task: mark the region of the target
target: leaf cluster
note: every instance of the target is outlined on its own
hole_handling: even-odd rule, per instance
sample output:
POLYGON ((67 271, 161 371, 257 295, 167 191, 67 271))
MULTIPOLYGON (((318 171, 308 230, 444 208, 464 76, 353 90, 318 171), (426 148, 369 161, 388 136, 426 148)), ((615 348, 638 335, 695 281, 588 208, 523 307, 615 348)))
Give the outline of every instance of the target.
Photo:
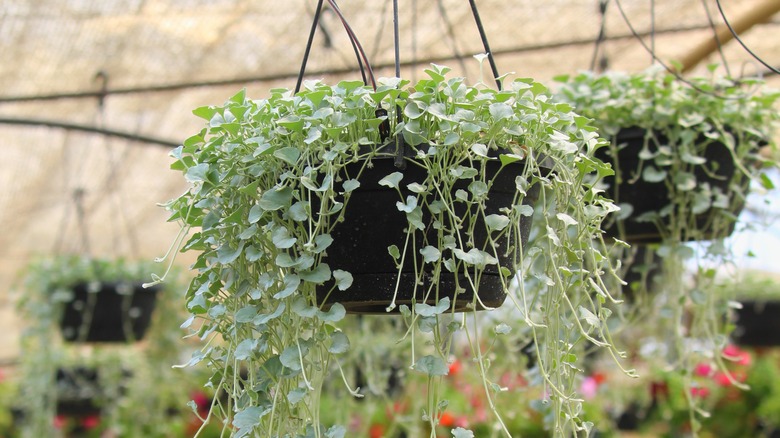
MULTIPOLYGON (((374 160, 396 155, 395 139, 404 139, 406 166, 423 166, 428 175, 424 182, 406 182, 402 171, 386 174, 378 184, 399 192, 399 200, 386 207, 407 217, 406 239, 376 252, 393 259, 400 270, 411 259, 417 280, 414 302, 398 308, 413 340, 410 367, 430 380, 426 418, 434 425, 441 406, 434 384, 447 372, 448 349, 456 332, 469 330, 454 309, 457 296, 439 299, 439 278, 445 273, 456 274, 459 290, 472 290, 476 309, 481 277, 504 257, 511 262, 497 271, 503 288, 522 317, 514 322, 538 329, 546 378, 558 406, 578 403, 571 389, 577 369, 572 349, 580 340, 610 346, 607 323, 609 295, 600 279, 610 263, 602 251, 600 222, 617 208, 593 185, 612 170, 593 155, 604 144, 585 118, 573 113, 569 105, 554 102, 545 86, 527 78, 512 81, 501 91, 468 86, 462 78, 446 78, 447 68, 435 65, 426 71, 429 77, 413 85, 397 78, 381 79, 376 90, 348 80, 332 86, 314 80, 296 95, 285 89, 272 89, 268 98, 252 100, 242 90, 222 105, 195 109, 207 125, 173 152, 173 167, 192 185, 185 194, 167 203, 171 220, 182 224, 182 235, 194 230, 181 249, 199 253, 185 301, 192 316, 184 324, 206 343, 188 364, 206 362, 215 370, 210 383, 228 392, 228 400, 212 411, 235 436, 343 436, 340 425, 320 425, 319 400, 324 381, 347 360, 352 338, 362 333, 348 333, 338 293, 352 287, 352 273, 330 267, 327 250, 334 242, 332 234, 349 210, 350 198, 374 160), (489 163, 512 175, 514 182, 512 203, 489 215, 484 209, 495 179, 485 171, 489 163), (542 219, 532 247, 526 251, 521 240, 520 220, 531 215, 542 219), (539 286, 534 297, 513 275, 518 271, 539 286), (523 202, 535 185, 541 193, 538 208, 523 202), (433 237, 417 238, 415 233, 431 228, 433 237), (473 237, 477 229, 488 238, 480 244, 473 237), (381 134, 389 126, 390 139, 381 134)), ((577 407, 559 420, 558 429, 576 424, 577 407)))

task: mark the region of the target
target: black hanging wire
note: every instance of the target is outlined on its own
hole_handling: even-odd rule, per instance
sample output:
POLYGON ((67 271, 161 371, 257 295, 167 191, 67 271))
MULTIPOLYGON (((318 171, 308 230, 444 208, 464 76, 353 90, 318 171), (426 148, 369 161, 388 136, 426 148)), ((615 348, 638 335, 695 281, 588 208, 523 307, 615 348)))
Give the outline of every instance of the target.
MULTIPOLYGON (((318 30, 322 31, 323 39, 323 47, 330 48, 333 46, 333 41, 331 35, 326 26, 325 19, 326 14, 329 13, 336 15, 334 11, 327 5, 325 5, 322 10, 318 25, 318 30)), ((335 50, 334 53, 347 65, 352 62, 352 58, 346 55, 339 50, 335 50)), ((366 82, 365 74, 361 67, 361 62, 358 57, 359 71, 363 77, 364 85, 366 82)), ((355 49, 354 44, 352 44, 353 52, 355 49)))
POLYGON ((650 5, 651 26, 651 30, 650 35, 652 59, 655 59, 655 54, 657 53, 656 48, 656 36, 655 27, 656 23, 655 14, 655 0, 651 0, 650 5))
POLYGON ((89 236, 89 232, 84 204, 84 199, 87 192, 82 188, 76 188, 73 192, 73 200, 74 202, 78 228, 81 239, 82 246, 81 250, 85 255, 90 256, 91 254, 91 246, 89 236))
MULTIPOLYGON (((395 71, 396 77, 400 78, 400 41, 398 0, 393 0, 394 51, 395 63, 395 71)), ((403 138, 401 135, 396 135, 395 138, 396 152, 394 160, 394 166, 399 169, 406 169, 406 163, 404 159, 405 151, 405 146, 403 138)), ((402 123, 402 112, 400 106, 396 105, 396 117, 397 123, 402 123)), ((383 109, 377 109, 377 115, 381 113, 385 115, 388 113, 383 109)))
POLYGON ((323 3, 323 0, 319 0, 316 7, 312 24, 306 46, 299 74, 297 80, 295 88, 296 95, 300 90, 302 83, 305 71, 306 66, 319 20, 323 3))
MULTIPOLYGON (((300 91, 307 63, 311 48, 313 45, 313 39, 317 28, 321 26, 321 13, 323 9, 323 0, 319 0, 315 13, 314 18, 305 50, 301 68, 297 80, 295 90, 296 95, 300 91)), ((348 29, 348 34, 352 46, 355 53, 364 85, 368 83, 362 61, 355 41, 352 37, 348 29)), ((335 7, 331 7, 346 27, 346 24, 340 12, 335 10, 335 7)), ((334 3, 328 2, 332 5, 334 3)))
MULTIPOLYGON (((77 204, 69 200, 66 204, 61 218, 52 250, 53 254, 58 254, 62 253, 64 244, 64 238, 67 233, 69 221, 71 214, 71 208, 77 204)), ((68 141, 69 131, 64 131, 62 147, 63 151, 63 162, 61 168, 63 169, 62 176, 62 187, 67 188, 70 184, 67 170, 69 167, 67 149, 68 141)), ((75 198, 75 194, 71 195, 75 198)))
POLYGON ((726 57, 724 53, 722 43, 718 34, 716 25, 715 25, 710 9, 708 5, 708 0, 701 0, 702 5, 715 41, 720 58, 726 72, 727 77, 732 77, 731 71, 726 57))
MULTIPOLYGON (((120 186, 121 182, 118 176, 120 165, 126 158, 131 149, 132 141, 128 142, 123 149, 118 159, 115 154, 115 147, 111 144, 110 137, 103 137, 103 148, 107 154, 108 162, 107 174, 99 197, 106 196, 113 202, 113 210, 118 214, 109 221, 113 227, 113 243, 112 248, 118 252, 122 250, 122 236, 126 237, 129 253, 134 258, 140 258, 140 247, 136 230, 130 222, 126 207, 126 203, 120 186)), ((105 91, 108 84, 108 77, 105 72, 99 71, 94 78, 101 81, 102 96, 98 100, 98 120, 97 125, 102 128, 106 126, 106 111, 105 107, 106 99, 105 91)))
POLYGON ((726 16, 721 4, 720 0, 716 0, 716 4, 718 8, 720 14, 724 22, 734 38, 752 57, 771 71, 776 74, 780 74, 780 70, 771 65, 766 62, 751 50, 741 39, 733 28, 730 22, 726 16))
POLYGON ((499 76, 498 70, 483 27, 475 1, 476 0, 469 0, 472 12, 487 56, 490 64, 491 68, 498 90, 502 90, 502 85, 499 76))
MULTIPOLYGON (((73 187, 70 193, 70 198, 66 204, 57 238, 55 239, 54 254, 62 254, 69 250, 91 257, 92 252, 86 206, 85 208, 87 192, 82 181, 88 173, 85 169, 88 158, 88 153, 80 155, 74 159, 71 147, 68 147, 67 133, 63 145, 63 187, 69 190, 73 187), (68 224, 71 211, 71 207, 76 220, 75 225, 79 239, 73 248, 65 248, 65 240, 69 230, 68 224), (78 177, 82 179, 76 181, 78 177)), ((93 125, 98 125, 104 104, 107 87, 105 74, 99 72, 94 79, 102 81, 97 94, 97 111, 93 118, 93 125)))
MULTIPOLYGON (((335 0, 328 0, 329 5, 338 17, 345 29, 355 52, 363 80, 364 84, 369 85, 369 80, 371 86, 376 90, 376 83, 373 71, 363 48, 338 6, 335 0)), ((295 93, 299 92, 305 72, 306 66, 319 19, 320 19, 323 0, 319 0, 315 13, 314 19, 305 51, 295 90, 295 93)))
POLYGON ((322 34, 323 40, 323 46, 326 48, 333 48, 333 43, 332 38, 328 29, 323 21, 319 20, 317 25, 320 30, 322 34))
POLYGON ((373 72, 368 61, 368 59, 359 43, 358 39, 347 22, 334 0, 328 0, 332 8, 342 23, 349 37, 350 42, 356 57, 362 79, 364 84, 368 86, 368 81, 366 75, 366 68, 369 72, 369 75, 374 89, 376 89, 376 85, 374 82, 373 72))
POLYGON ((632 35, 652 58, 656 62, 666 71, 680 81, 698 92, 707 94, 715 97, 727 99, 738 98, 735 96, 725 96, 703 89, 685 78, 675 69, 674 69, 658 57, 654 49, 648 46, 634 27, 623 8, 620 0, 614 0, 623 19, 632 35))
MULTIPOLYGON (((594 48, 590 64, 590 70, 595 71, 599 53, 601 48, 601 45, 606 36, 606 13, 609 0, 599 0, 599 7, 600 21, 599 32, 595 41, 594 48)), ((606 62, 602 62, 602 69, 606 66, 606 62)), ((602 56, 602 59, 606 60, 606 56, 602 56)))
POLYGON ((394 40, 394 49, 395 69, 395 73, 396 77, 400 78, 400 46, 399 23, 399 15, 398 2, 397 0, 393 0, 393 18, 394 40))

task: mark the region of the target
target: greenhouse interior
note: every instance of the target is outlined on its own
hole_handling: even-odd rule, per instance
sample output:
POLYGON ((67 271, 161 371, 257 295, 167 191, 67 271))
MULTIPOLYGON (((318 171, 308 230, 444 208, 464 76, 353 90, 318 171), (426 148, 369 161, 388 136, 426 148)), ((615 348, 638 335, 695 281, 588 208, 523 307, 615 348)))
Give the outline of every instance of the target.
POLYGON ((0 437, 277 437, 283 438, 589 437, 780 437, 780 150, 780 1, 776 0, 380 0, 129 0, 4 0, 0 5, 0 241, 7 250, 0 258, 0 437))

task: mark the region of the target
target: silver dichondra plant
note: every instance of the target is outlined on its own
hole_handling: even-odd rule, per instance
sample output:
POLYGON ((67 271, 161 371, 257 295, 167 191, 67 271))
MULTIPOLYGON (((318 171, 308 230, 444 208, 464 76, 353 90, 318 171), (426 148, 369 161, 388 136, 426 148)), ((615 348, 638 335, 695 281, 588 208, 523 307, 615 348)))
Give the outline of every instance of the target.
MULTIPOLYGON (((167 204, 172 220, 182 223, 182 250, 199 252, 185 302, 192 315, 186 323, 206 343, 189 363, 206 362, 215 370, 211 382, 229 395, 224 402, 216 401, 210 415, 223 419, 225 430, 236 436, 344 436, 344 425, 320 424, 319 403, 324 381, 334 374, 351 386, 343 371, 351 339, 372 334, 350 332, 344 321, 348 312, 392 313, 407 325, 406 339, 411 341, 407 359, 411 369, 428 376, 427 408, 421 414, 434 431, 444 405, 436 388, 446 373, 453 338, 467 339, 488 395, 500 390, 479 337, 527 333, 535 342, 539 371, 555 413, 550 426, 556 434, 583 433, 591 426, 579 419, 580 401, 576 394, 577 352, 587 342, 605 347, 617 358, 606 324, 612 299, 601 277, 611 272, 600 225, 605 216, 618 209, 593 185, 612 170, 593 156, 596 149, 604 145, 587 119, 572 112, 569 105, 553 102, 546 87, 530 79, 504 80, 504 91, 467 85, 463 78, 446 78, 447 68, 434 65, 426 71, 429 77, 412 85, 398 78, 380 79, 375 89, 353 81, 332 86, 310 81, 299 94, 275 88, 266 99, 251 100, 241 91, 221 106, 200 107, 193 112, 207 121, 206 126, 172 153, 175 168, 192 184, 190 190, 167 204), (371 247, 369 253, 342 253, 336 240, 362 238, 388 231, 343 228, 363 212, 356 211, 361 191, 390 190, 397 195, 377 208, 398 219, 399 239, 391 245, 371 247), (373 285, 376 296, 391 291, 381 306, 350 307, 357 291, 371 301, 372 283, 342 268, 345 258, 378 257, 389 262, 391 283, 373 285), (482 301, 485 284, 497 285, 515 316, 491 330, 485 327, 490 312, 472 312, 493 307, 482 301), (510 194, 496 206, 500 190, 510 194)), ((490 406, 506 436, 510 435, 501 419, 501 406, 490 406)))

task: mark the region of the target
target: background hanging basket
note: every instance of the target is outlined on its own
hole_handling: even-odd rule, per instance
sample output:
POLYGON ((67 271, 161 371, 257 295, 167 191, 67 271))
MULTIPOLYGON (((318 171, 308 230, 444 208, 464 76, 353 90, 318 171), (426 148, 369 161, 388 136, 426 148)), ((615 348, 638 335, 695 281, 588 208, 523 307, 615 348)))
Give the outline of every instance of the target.
POLYGON ((99 288, 92 289, 89 283, 79 283, 72 288, 73 299, 64 305, 60 326, 64 340, 70 342, 125 342, 142 340, 149 326, 160 288, 156 286, 146 289, 142 288, 141 284, 121 283, 101 283, 99 288))
POLYGON ((614 167, 619 167, 623 175, 617 183, 614 176, 605 177, 604 182, 609 185, 606 195, 619 204, 631 204, 632 211, 629 217, 612 223, 605 230, 608 235, 633 243, 649 244, 662 242, 664 236, 655 220, 660 221, 660 228, 665 229, 673 216, 682 214, 688 216, 688 226, 692 232, 685 232, 685 240, 707 240, 715 236, 723 237, 733 234, 737 218, 744 207, 744 199, 733 189, 732 184, 737 184, 743 195, 748 192, 749 179, 737 171, 732 154, 726 146, 719 142, 710 142, 704 149, 703 156, 707 163, 691 166, 698 187, 708 183, 711 190, 728 196, 728 208, 711 207, 702 213, 681 212, 679 208, 670 204, 675 196, 667 180, 649 181, 640 175, 648 164, 640 158, 642 152, 656 153, 659 145, 671 145, 661 132, 652 132, 653 140, 648 142, 648 151, 644 151, 646 129, 632 127, 621 129, 613 140, 618 147, 617 157, 611 156, 609 148, 602 148, 595 154, 606 162, 612 162, 614 167))
POLYGON ((108 394, 122 395, 126 392, 128 380, 133 376, 129 370, 113 370, 119 373, 117 381, 108 383, 109 388, 104 381, 108 370, 86 366, 76 366, 72 367, 61 367, 56 370, 57 400, 57 415, 84 416, 100 414, 103 407, 107 404, 114 404, 116 400, 109 399, 108 394))
POLYGON ((98 372, 95 368, 83 367, 75 367, 71 368, 58 368, 56 372, 57 398, 57 415, 80 416, 99 414, 101 410, 99 400, 101 391, 98 376, 98 372))
MULTIPOLYGON (((397 284, 398 290, 393 311, 397 313, 401 305, 411 306, 413 302, 432 304, 447 296, 454 305, 455 311, 470 311, 475 309, 468 306, 475 302, 474 289, 470 287, 466 278, 442 271, 439 281, 439 295, 423 299, 424 293, 430 289, 433 273, 426 273, 423 284, 416 284, 415 265, 423 266, 422 256, 418 254, 418 260, 406 259, 400 272, 385 248, 405 242, 408 224, 405 214, 393 206, 400 199, 397 190, 379 185, 380 178, 399 170, 395 167, 393 155, 373 159, 373 167, 366 169, 360 179, 360 187, 352 193, 344 222, 337 225, 332 233, 333 243, 328 249, 328 262, 332 268, 345 270, 353 275, 353 285, 345 291, 335 290, 328 296, 334 284, 332 280, 317 289, 318 301, 328 304, 339 301, 349 313, 376 314, 387 314, 387 308, 392 304, 397 284), (463 288, 462 293, 454 294, 458 287, 463 288)), ((511 268, 513 263, 506 254, 507 242, 506 237, 497 244, 499 265, 487 266, 480 279, 475 310, 499 307, 507 297, 504 283, 511 281, 511 277, 501 280, 499 267, 511 268)), ((486 205, 485 214, 499 214, 501 208, 511 207, 516 190, 515 176, 522 173, 523 162, 512 163, 493 179, 501 166, 496 160, 487 165, 487 180, 493 180, 486 205)), ((409 164, 403 172, 402 198, 414 195, 405 185, 411 183, 424 184, 428 173, 423 167, 409 164)), ((423 221, 427 230, 414 232, 416 241, 438 242, 437 232, 431 212, 424 208, 423 221)), ((474 247, 482 248, 487 240, 485 222, 478 219, 473 233, 474 247)), ((522 245, 528 241, 532 221, 531 216, 523 216, 520 224, 522 245)), ((539 186, 531 186, 522 204, 530 205, 536 202, 539 194, 539 186)), ((348 172, 355 174, 363 164, 355 163, 347 167, 348 172)), ((453 190, 466 190, 468 181, 460 181, 453 190)), ((466 212, 464 208, 455 213, 462 218, 466 212)), ((467 232, 461 231, 461 239, 468 240, 467 232)))

